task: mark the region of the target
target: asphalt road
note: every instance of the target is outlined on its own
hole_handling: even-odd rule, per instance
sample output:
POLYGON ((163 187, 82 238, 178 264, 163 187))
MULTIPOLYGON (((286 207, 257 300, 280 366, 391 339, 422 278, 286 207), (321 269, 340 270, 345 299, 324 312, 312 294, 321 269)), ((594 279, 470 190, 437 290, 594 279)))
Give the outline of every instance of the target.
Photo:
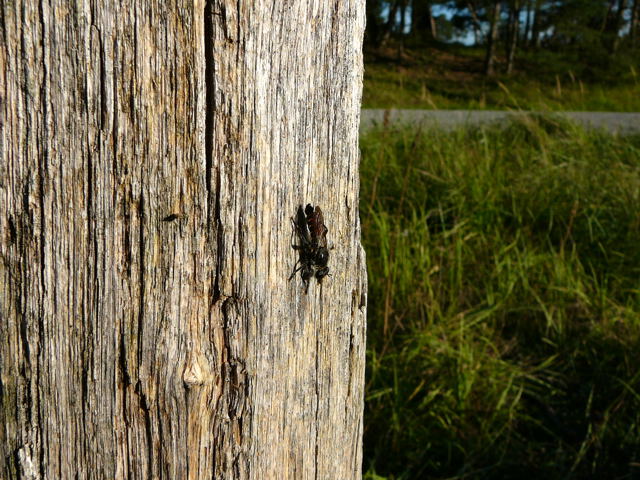
MULTIPOLYGON (((414 125, 421 124, 427 127, 438 126, 444 129, 450 129, 462 125, 475 125, 496 122, 504 122, 512 117, 524 116, 534 112, 470 110, 428 110, 362 109, 361 114, 361 130, 365 130, 376 125, 381 125, 385 123, 414 125)), ((640 132, 640 113, 594 112, 556 112, 548 115, 563 117, 590 128, 601 129, 614 133, 624 134, 640 132)))

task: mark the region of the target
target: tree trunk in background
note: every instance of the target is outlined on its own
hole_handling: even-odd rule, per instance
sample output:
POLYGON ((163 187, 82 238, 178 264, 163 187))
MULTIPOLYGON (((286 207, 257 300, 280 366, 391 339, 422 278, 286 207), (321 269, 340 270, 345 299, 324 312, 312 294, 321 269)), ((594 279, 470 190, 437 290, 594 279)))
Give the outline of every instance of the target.
POLYGON ((305 2, 194 2, 142 0, 134 3, 3 2, 0 54, 0 208, 0 477, 4 479, 202 479, 361 478, 366 280, 358 214, 358 135, 362 69, 361 48, 365 8, 364 1, 305 2), (304 293, 299 276, 287 281, 298 255, 291 247, 291 215, 306 201, 322 206, 329 233, 331 276, 304 293))
POLYGON ((438 34, 438 32, 436 20, 432 12, 431 6, 429 6, 429 30, 430 36, 432 40, 437 40, 438 34))
POLYGON ((413 0, 411 6, 412 30, 412 34, 424 38, 424 32, 429 40, 437 40, 437 27, 435 19, 433 16, 431 2, 422 0, 413 0))
POLYGON ((404 42, 406 23, 406 11, 408 0, 401 0, 399 12, 400 16, 399 24, 398 29, 398 35, 397 58, 399 62, 402 60, 402 56, 404 51, 404 42))
POLYGON ((606 13, 603 17, 599 30, 600 34, 600 41, 603 46, 609 50, 609 53, 614 53, 615 43, 612 32, 615 24, 615 17, 614 10, 617 0, 609 0, 607 7, 606 13))
POLYGON ((610 36, 611 34, 610 49, 611 53, 615 53, 618 49, 621 37, 620 36, 620 32, 624 24, 623 17, 624 12, 626 8, 626 0, 619 0, 618 3, 616 13, 613 19, 613 23, 611 29, 610 36))
POLYGON ((519 0, 514 0, 510 12, 510 20, 509 33, 510 31, 509 45, 507 55, 507 68, 506 72, 508 76, 512 73, 513 69, 519 33, 519 26, 520 4, 519 0))
POLYGON ((630 34, 629 32, 630 40, 631 49, 635 49, 637 43, 638 27, 640 12, 640 0, 634 0, 631 16, 630 25, 630 34))
POLYGON ((366 28, 364 40, 365 44, 370 46, 377 47, 380 39, 380 16, 381 4, 380 0, 370 0, 366 2, 366 28))
POLYGON ((389 9, 388 18, 384 26, 381 40, 380 45, 385 46, 389 40, 395 24, 397 15, 401 0, 395 0, 391 5, 389 9))
POLYGON ((528 46, 529 38, 531 31, 531 24, 532 4, 532 0, 527 0, 525 8, 526 14, 525 26, 521 40, 521 45, 525 48, 528 46))
POLYGON ((400 2, 399 13, 400 13, 399 24, 398 30, 401 37, 404 36, 406 27, 406 16, 407 4, 407 0, 403 0, 400 2))
POLYGON ((540 20, 541 0, 535 0, 532 23, 532 30, 530 42, 529 46, 536 49, 540 47, 540 20))
POLYGON ((487 44, 487 51, 485 61, 485 73, 487 76, 491 76, 495 75, 495 54, 498 37, 499 28, 500 10, 501 2, 497 0, 494 4, 491 15, 490 28, 487 44))
POLYGON ((475 44, 478 45, 480 39, 484 38, 484 35, 482 33, 482 26, 476 10, 475 6, 473 2, 466 2, 467 8, 469 11, 472 19, 472 23, 474 30, 474 34, 475 44))

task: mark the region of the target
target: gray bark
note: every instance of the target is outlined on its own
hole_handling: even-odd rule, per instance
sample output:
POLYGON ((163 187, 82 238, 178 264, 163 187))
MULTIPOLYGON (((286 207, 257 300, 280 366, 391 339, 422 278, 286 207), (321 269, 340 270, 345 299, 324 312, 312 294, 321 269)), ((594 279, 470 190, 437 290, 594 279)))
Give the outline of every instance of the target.
POLYGON ((310 3, 300 0, 285 3, 216 1, 46 2, 2 2, 0 57, 0 352, 0 478, 49 479, 360 478, 364 369, 366 280, 358 213, 358 132, 362 69, 361 48, 365 7, 362 0, 310 3), (331 277, 303 292, 300 277, 287 281, 298 255, 291 247, 291 218, 297 206, 309 202, 322 206, 329 231, 331 277))

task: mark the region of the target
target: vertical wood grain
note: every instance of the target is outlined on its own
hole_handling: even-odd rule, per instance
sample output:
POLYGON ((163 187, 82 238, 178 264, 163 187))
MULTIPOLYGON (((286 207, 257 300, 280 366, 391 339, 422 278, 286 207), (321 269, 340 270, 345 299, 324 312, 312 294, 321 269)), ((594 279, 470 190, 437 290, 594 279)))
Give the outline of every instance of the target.
POLYGON ((0 27, 0 404, 0 470, 2 478, 167 478, 296 478, 360 478, 365 332, 366 275, 358 215, 358 131, 361 88, 364 1, 230 2, 171 2, 4 2, 0 27), (300 203, 321 205, 329 232, 331 276, 304 293, 299 276, 288 282, 297 254, 291 247, 291 217, 300 203))

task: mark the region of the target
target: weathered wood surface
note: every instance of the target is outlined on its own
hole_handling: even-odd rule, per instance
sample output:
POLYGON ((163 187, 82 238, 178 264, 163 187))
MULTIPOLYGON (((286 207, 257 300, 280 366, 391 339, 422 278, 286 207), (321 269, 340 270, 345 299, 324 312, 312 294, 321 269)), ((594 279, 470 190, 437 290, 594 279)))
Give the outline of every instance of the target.
POLYGON ((0 423, 0 477, 25 479, 110 478, 348 479, 360 477, 364 367, 366 276, 358 213, 358 132, 362 66, 364 0, 265 2, 194 2, 146 0, 132 3, 3 1, 0 37, 0 423), (287 281, 297 257, 291 246, 291 218, 298 204, 321 204, 329 232, 331 276, 304 295, 300 277, 287 281))

